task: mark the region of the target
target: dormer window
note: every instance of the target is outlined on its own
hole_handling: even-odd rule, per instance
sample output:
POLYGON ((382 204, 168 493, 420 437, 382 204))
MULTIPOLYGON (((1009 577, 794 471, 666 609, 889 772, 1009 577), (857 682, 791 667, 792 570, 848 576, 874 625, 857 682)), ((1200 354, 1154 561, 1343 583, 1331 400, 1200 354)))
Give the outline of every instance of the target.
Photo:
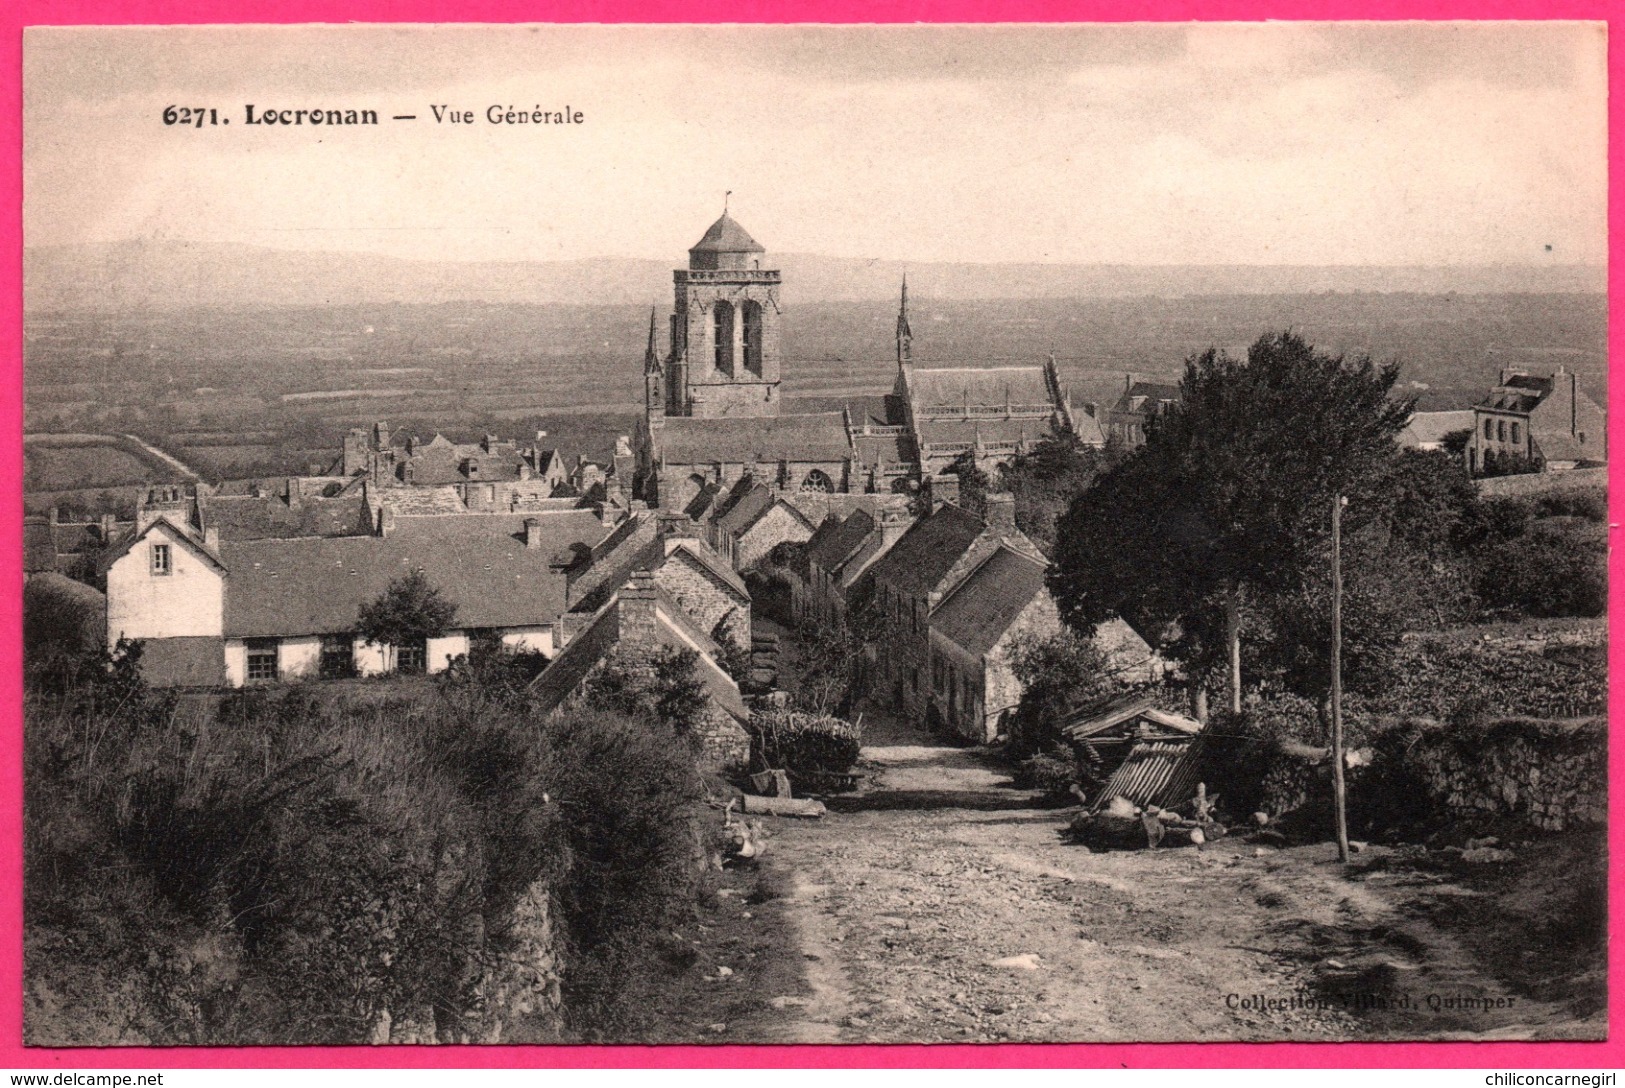
POLYGON ((164 543, 156 543, 151 546, 151 572, 155 575, 170 575, 172 571, 172 560, 171 545, 164 543))

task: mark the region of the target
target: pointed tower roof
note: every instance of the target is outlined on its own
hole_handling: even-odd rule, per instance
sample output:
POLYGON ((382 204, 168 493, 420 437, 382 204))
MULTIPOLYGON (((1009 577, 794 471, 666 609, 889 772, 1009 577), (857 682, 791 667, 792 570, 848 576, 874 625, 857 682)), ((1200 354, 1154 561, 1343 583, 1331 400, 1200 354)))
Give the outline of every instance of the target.
POLYGON ((660 370, 660 363, 657 346, 657 311, 652 306, 649 326, 648 339, 645 358, 646 373, 652 373, 660 370))
POLYGON ((688 251, 691 255, 702 253, 764 253, 765 249, 750 236, 731 216, 725 213, 711 225, 697 244, 688 251))
POLYGON ((902 279, 900 306, 897 321, 897 335, 901 338, 911 338, 911 332, 908 317, 908 300, 906 272, 902 279))

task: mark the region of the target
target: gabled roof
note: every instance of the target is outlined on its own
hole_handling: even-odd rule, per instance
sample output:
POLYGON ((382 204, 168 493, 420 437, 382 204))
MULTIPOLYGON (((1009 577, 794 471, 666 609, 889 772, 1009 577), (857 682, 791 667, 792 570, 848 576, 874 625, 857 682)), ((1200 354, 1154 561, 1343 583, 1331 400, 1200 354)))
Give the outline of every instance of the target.
MULTIPOLYGON (((578 633, 532 683, 530 688, 539 712, 546 715, 564 704, 599 663, 616 650, 620 642, 620 599, 617 595, 604 605, 586 628, 578 633)), ((663 594, 657 599, 656 636, 662 646, 672 649, 691 649, 700 652, 695 667, 696 676, 713 702, 740 721, 748 720, 749 713, 736 684, 717 664, 712 656, 716 646, 694 627, 681 608, 663 594)))
POLYGON ((737 532, 742 536, 750 532, 761 523, 776 509, 783 509, 793 518, 798 521, 810 532, 814 529, 814 521, 795 503, 791 501, 783 494, 771 494, 769 502, 755 511, 737 532))
POLYGON ((692 254, 698 252, 711 253, 762 253, 766 250, 750 236, 741 225, 725 213, 710 226, 700 240, 688 251, 692 254))
POLYGON ((130 551, 159 526, 163 526, 193 553, 219 569, 225 568, 222 558, 205 545, 189 527, 173 522, 167 514, 161 514, 139 532, 127 535, 103 556, 99 565, 104 571, 130 551))
POLYGON ((588 565, 571 577, 569 591, 571 612, 595 612, 607 602, 636 570, 645 568, 660 551, 655 520, 650 514, 635 514, 622 521, 593 549, 588 565))
POLYGON ((720 531, 728 535, 736 535, 745 531, 773 504, 774 496, 773 490, 756 481, 747 479, 737 486, 727 503, 716 518, 716 523, 720 531))
POLYGON ((992 651, 1019 616, 1036 598, 1045 593, 1045 568, 1030 558, 1000 546, 947 596, 931 614, 930 628, 973 657, 979 658, 992 651))
POLYGON ((565 575, 551 565, 552 556, 576 543, 590 543, 604 532, 600 521, 587 511, 538 516, 543 537, 540 548, 525 547, 524 515, 474 515, 403 520, 388 536, 318 537, 222 542, 221 551, 229 572, 226 582, 225 633, 228 637, 278 637, 338 633, 353 630, 362 606, 378 598, 393 581, 417 569, 456 606, 455 628, 514 627, 554 623, 565 607, 565 575))
POLYGON ((843 460, 851 450, 842 413, 838 411, 758 417, 667 417, 653 435, 657 457, 672 465, 793 461, 834 462, 843 460))
POLYGON ((987 368, 960 367, 954 368, 913 368, 909 382, 916 414, 936 406, 992 406, 1049 404, 1054 402, 1043 368, 1039 366, 987 368))
POLYGON ((1450 433, 1474 428, 1475 414, 1471 409, 1458 411, 1414 412, 1406 426, 1397 437, 1399 444, 1409 447, 1439 444, 1450 433))
POLYGON ((843 518, 833 515, 825 519, 806 547, 808 560, 826 571, 833 571, 853 553, 876 528, 875 519, 865 511, 858 510, 843 518))
POLYGON ((980 519, 952 503, 945 503, 932 513, 916 522, 870 570, 876 581, 885 581, 912 595, 923 595, 933 591, 986 528, 980 519))
POLYGON ((679 537, 661 541, 666 550, 667 558, 679 551, 693 560, 718 581, 748 601, 750 597, 748 588, 738 574, 704 541, 696 537, 679 537))
POLYGON ((1074 741, 1088 740, 1141 717, 1157 728, 1150 731, 1160 736, 1193 736, 1202 730, 1201 724, 1187 717, 1158 709, 1155 696, 1138 693, 1134 693, 1103 702, 1079 711, 1063 720, 1060 725, 1061 731, 1074 741))
MULTIPOLYGON (((1183 397, 1179 383, 1162 383, 1137 380, 1124 392, 1114 407, 1114 411, 1127 413, 1137 410, 1130 407, 1132 399, 1143 396, 1149 404, 1164 401, 1179 403, 1183 397)), ((1138 411, 1144 412, 1143 406, 1138 411)))

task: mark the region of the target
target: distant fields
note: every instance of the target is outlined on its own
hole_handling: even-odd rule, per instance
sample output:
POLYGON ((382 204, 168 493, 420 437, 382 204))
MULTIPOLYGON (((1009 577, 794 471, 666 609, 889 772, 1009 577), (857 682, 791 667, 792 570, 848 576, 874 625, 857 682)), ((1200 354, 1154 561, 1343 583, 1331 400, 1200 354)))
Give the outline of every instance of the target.
MULTIPOLYGON (((318 450, 335 455, 345 429, 382 419, 411 433, 469 439, 487 431, 526 439, 540 428, 567 454, 603 458, 640 412, 649 307, 449 303, 111 315, 29 313, 25 320, 25 428, 35 432, 132 432, 179 456, 206 476, 300 471, 318 450)), ((1480 395, 1503 365, 1568 366, 1599 401, 1606 397, 1606 301, 1603 295, 1467 295, 1318 294, 1067 300, 911 301, 915 359, 920 365, 1032 365, 1053 352, 1076 401, 1113 402, 1126 372, 1176 379, 1185 357, 1213 345, 1238 351, 1263 332, 1293 326, 1322 348, 1401 360, 1403 389, 1425 409, 1465 407, 1480 395)), ((799 304, 789 283, 784 309, 785 395, 796 399, 886 392, 894 379, 894 304, 870 302, 799 304)), ((143 471, 129 461, 83 454, 38 456, 31 445, 29 485, 114 486, 143 471)), ((664 349, 668 299, 653 299, 664 349)))

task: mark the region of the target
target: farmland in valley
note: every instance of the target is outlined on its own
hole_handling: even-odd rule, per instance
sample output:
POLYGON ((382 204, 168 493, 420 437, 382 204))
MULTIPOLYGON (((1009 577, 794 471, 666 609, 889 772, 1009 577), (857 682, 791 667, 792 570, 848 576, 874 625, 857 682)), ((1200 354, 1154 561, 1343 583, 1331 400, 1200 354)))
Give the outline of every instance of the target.
MULTIPOLYGON (((30 312, 25 320, 25 429, 38 432, 137 433, 213 479, 302 471, 336 452, 345 429, 381 418, 428 438, 438 430, 457 440, 488 432, 527 439, 540 429, 568 455, 606 456, 617 435, 629 433, 642 399, 642 357, 650 314, 646 307, 456 303, 241 310, 219 309, 136 313, 30 312)), ((914 350, 918 364, 1002 365, 1036 362, 1053 352, 1076 401, 1113 402, 1126 372, 1175 379, 1186 356, 1213 345, 1238 351, 1263 332, 1293 327, 1321 347, 1401 361, 1403 389, 1425 410, 1465 407, 1494 381, 1498 366, 1569 367, 1597 400, 1606 394, 1606 299, 1601 294, 1326 294, 1004 300, 912 299, 914 350)), ((784 318, 786 395, 807 407, 855 393, 883 393, 892 382, 894 303, 873 301, 796 303, 788 290, 784 318)), ((38 456, 30 447, 28 491, 110 487, 139 479, 139 467, 120 458, 58 452, 38 456)))

